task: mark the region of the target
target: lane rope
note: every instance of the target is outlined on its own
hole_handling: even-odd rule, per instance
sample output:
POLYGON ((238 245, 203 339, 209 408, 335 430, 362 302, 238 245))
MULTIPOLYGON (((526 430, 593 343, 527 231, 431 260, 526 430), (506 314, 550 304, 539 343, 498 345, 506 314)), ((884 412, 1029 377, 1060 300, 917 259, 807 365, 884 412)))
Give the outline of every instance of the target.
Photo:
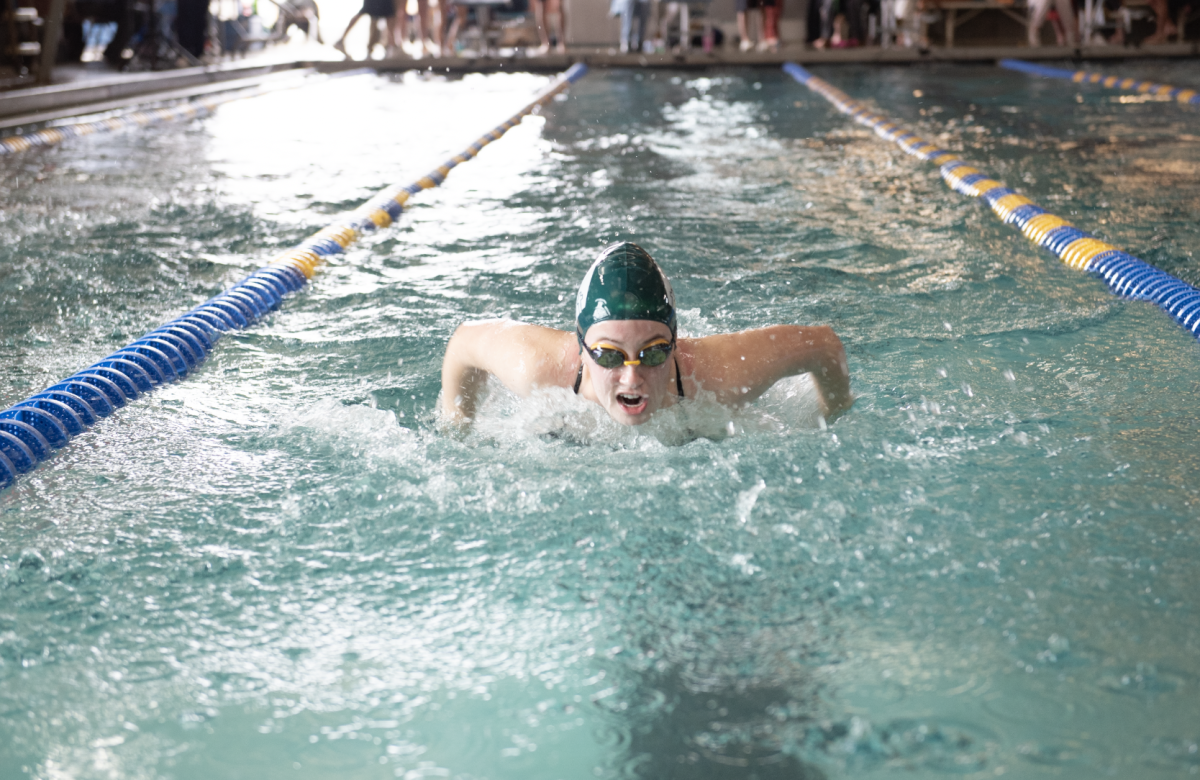
POLYGON ((1144 80, 1126 78, 1094 72, 1065 70, 1013 59, 1003 59, 998 61, 998 66, 1011 70, 1044 77, 1068 80, 1080 84, 1099 84, 1107 88, 1130 92, 1165 96, 1184 104, 1200 105, 1200 93, 1196 89, 1176 87, 1144 80))
POLYGON ((148 333, 87 368, 0 412, 0 489, 6 487, 98 421, 160 385, 181 379, 201 365, 224 332, 247 328, 280 306, 287 294, 303 288, 329 256, 339 254, 363 235, 385 228, 399 218, 409 197, 442 184, 453 168, 476 157, 480 151, 585 75, 588 68, 580 62, 559 76, 530 103, 460 153, 411 184, 386 187, 357 208, 218 295, 148 333))
POLYGON ((169 107, 141 110, 86 122, 78 122, 46 127, 34 132, 8 136, 0 139, 0 155, 16 154, 35 148, 52 146, 69 139, 107 132, 116 132, 133 128, 153 126, 182 119, 192 119, 208 116, 220 104, 236 98, 219 99, 210 97, 169 107))
MULTIPOLYGON (((234 89, 228 92, 162 107, 139 109, 81 122, 76 121, 50 125, 34 132, 10 135, 0 139, 0 156, 15 154, 36 148, 52 146, 72 138, 153 126, 180 120, 189 120, 209 116, 219 105, 286 89, 292 89, 314 83, 311 74, 304 74, 311 77, 300 80, 234 89)), ((332 75, 324 78, 337 78, 375 72, 371 69, 363 68, 332 75)))
POLYGON ((782 66, 788 74, 828 100, 860 124, 873 129, 882 138, 893 141, 909 154, 939 166, 941 175, 950 187, 961 194, 984 199, 1004 223, 1015 225, 1030 240, 1053 253, 1069 267, 1102 277, 1114 294, 1129 299, 1151 301, 1163 309, 1191 334, 1200 340, 1200 290, 1193 286, 1101 240, 1048 211, 959 159, 957 155, 919 137, 896 122, 874 113, 870 109, 793 62, 782 66))

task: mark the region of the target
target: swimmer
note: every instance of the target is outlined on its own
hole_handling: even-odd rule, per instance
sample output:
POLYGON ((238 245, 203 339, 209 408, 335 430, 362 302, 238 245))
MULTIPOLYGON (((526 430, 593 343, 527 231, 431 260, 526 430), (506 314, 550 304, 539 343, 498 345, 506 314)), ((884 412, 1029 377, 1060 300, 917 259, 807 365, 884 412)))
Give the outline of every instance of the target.
POLYGON ((471 322, 460 325, 449 342, 443 364, 441 406, 443 420, 468 425, 476 413, 477 400, 489 373, 519 397, 528 397, 534 390, 553 387, 572 388, 576 394, 602 407, 618 423, 630 426, 646 423, 655 412, 703 393, 726 405, 741 406, 753 401, 783 377, 809 372, 816 388, 820 412, 829 420, 852 406, 846 357, 841 342, 829 326, 777 325, 734 333, 695 338, 677 338, 675 300, 669 281, 649 254, 635 243, 621 242, 604 248, 584 279, 576 298, 575 333, 508 320, 471 322))

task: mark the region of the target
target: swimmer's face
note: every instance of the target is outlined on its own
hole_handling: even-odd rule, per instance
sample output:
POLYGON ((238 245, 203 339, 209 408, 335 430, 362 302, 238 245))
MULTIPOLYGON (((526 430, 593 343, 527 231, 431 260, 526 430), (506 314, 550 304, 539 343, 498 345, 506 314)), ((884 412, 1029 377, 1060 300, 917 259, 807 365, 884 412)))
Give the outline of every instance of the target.
MULTIPOLYGON (((653 413, 669 402, 674 360, 670 359, 656 367, 624 365, 610 370, 599 366, 586 350, 583 359, 588 369, 591 387, 597 401, 613 419, 624 425, 639 425, 647 421, 653 413)), ((646 320, 613 320, 595 324, 588 329, 584 341, 588 348, 600 346, 615 347, 634 360, 642 349, 654 343, 671 340, 671 331, 665 324, 646 320)))

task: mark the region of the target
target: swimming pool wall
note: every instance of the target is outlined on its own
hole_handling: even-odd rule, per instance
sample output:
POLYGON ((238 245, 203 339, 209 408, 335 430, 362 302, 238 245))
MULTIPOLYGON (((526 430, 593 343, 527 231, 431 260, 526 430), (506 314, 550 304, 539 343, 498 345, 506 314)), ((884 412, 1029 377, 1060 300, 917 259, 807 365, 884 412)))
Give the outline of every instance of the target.
POLYGON ((783 68, 790 76, 824 97, 860 124, 870 127, 882 138, 893 141, 908 153, 938 165, 943 179, 957 192, 986 200, 996 214, 1007 224, 1014 224, 1034 243, 1049 250, 1070 267, 1100 276, 1115 294, 1132 299, 1151 301, 1167 312, 1193 336, 1200 338, 1200 290, 1185 282, 1099 239, 1035 204, 1029 199, 968 165, 955 154, 940 148, 850 97, 797 64, 788 63, 783 68))
POLYGON ((559 76, 531 102, 445 163, 412 183, 385 188, 345 217, 329 225, 225 291, 148 333, 85 369, 0 412, 0 490, 9 485, 95 423, 162 384, 178 381, 202 364, 223 333, 248 327, 281 306, 286 295, 303 288, 329 256, 339 254, 363 235, 389 226, 399 217, 411 195, 439 186, 455 167, 474 158, 488 145, 585 75, 588 67, 578 63, 559 76))

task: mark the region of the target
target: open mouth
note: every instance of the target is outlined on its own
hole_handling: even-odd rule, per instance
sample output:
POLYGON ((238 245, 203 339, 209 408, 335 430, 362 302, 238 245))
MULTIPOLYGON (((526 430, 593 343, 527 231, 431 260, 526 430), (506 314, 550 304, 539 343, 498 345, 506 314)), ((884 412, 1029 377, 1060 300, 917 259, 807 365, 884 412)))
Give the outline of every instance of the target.
POLYGON ((646 403, 646 397, 639 394, 627 393, 618 393, 615 398, 621 406, 627 413, 636 414, 644 410, 646 403))

